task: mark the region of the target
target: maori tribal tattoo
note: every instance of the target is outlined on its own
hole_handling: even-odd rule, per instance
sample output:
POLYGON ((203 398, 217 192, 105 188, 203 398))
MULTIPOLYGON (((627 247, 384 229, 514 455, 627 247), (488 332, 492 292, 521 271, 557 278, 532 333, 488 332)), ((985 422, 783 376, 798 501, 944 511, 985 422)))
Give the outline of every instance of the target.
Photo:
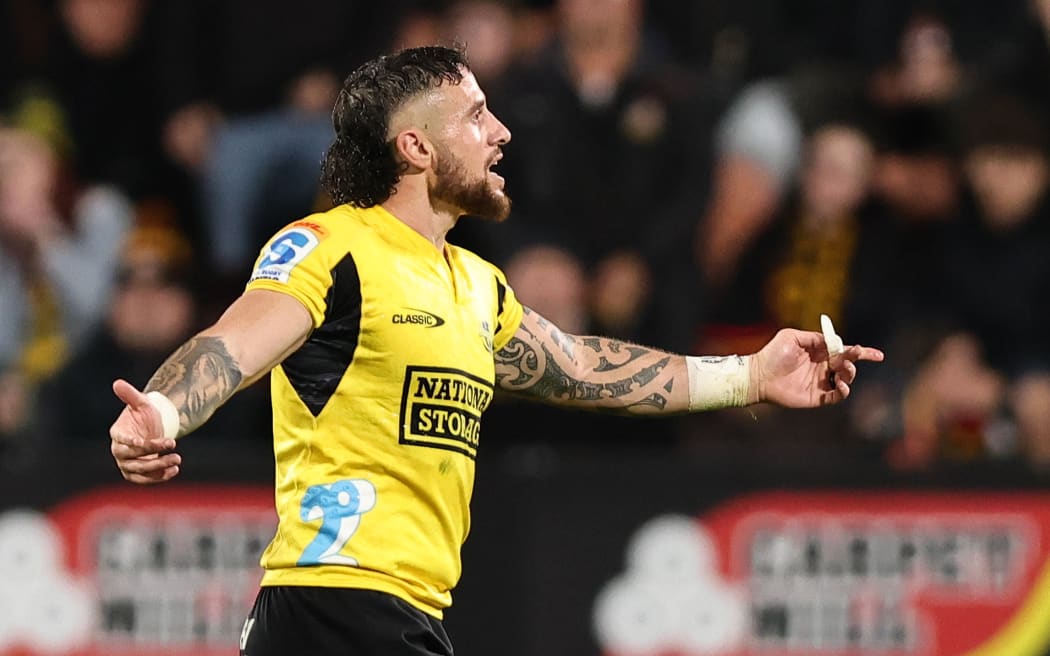
POLYGON ((146 391, 158 391, 166 395, 178 409, 180 417, 180 436, 201 426, 218 407, 235 393, 242 380, 242 373, 222 341, 218 337, 199 336, 190 339, 168 358, 152 377, 146 387, 146 391))
POLYGON ((668 403, 675 386, 675 380, 668 367, 673 355, 661 351, 603 337, 578 337, 566 334, 541 316, 526 308, 524 319, 517 335, 495 355, 497 386, 506 391, 523 394, 554 404, 615 411, 626 414, 648 414, 672 411, 668 403))

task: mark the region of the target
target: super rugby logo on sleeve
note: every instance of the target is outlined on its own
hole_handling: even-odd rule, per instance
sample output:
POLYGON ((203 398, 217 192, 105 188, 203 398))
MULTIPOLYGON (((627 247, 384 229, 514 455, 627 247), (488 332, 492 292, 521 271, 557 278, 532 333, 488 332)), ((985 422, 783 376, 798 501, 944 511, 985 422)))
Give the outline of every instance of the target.
POLYGON ((275 237, 263 251, 256 265, 250 280, 270 280, 283 283, 287 282, 291 272, 319 243, 318 235, 306 227, 291 227, 275 237))
POLYGON ((490 382, 459 370, 448 368, 408 366, 406 370, 402 399, 399 444, 422 446, 453 451, 475 458, 479 440, 481 414, 493 397, 493 388, 490 382))

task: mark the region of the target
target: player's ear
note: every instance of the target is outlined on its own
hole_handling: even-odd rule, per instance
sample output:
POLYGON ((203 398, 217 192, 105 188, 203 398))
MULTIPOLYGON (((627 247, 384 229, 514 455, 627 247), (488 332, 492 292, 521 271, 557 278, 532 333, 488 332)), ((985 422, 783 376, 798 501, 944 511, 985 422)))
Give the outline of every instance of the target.
POLYGON ((410 128, 400 131, 394 138, 394 147, 396 156, 408 166, 408 172, 417 172, 433 166, 435 153, 433 145, 422 131, 410 128))

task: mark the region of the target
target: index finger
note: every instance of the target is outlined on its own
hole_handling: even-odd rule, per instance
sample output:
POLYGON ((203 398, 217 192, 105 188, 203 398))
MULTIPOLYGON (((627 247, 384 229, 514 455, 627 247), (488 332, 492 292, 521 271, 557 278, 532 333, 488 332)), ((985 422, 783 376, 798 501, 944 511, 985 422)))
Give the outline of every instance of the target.
POLYGON ((860 361, 858 360, 879 362, 884 359, 884 353, 879 349, 870 347, 866 347, 859 345, 852 345, 843 350, 843 356, 852 361, 860 361))

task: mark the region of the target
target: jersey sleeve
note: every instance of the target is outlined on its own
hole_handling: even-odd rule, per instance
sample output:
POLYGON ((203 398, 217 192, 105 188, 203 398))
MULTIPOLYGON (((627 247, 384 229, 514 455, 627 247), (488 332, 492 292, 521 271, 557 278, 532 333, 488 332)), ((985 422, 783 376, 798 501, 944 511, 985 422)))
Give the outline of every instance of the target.
POLYGON ((497 323, 493 341, 494 350, 498 352, 508 343, 517 331, 523 316, 524 310, 502 272, 497 270, 496 275, 497 297, 497 323))
POLYGON ((267 242, 261 250, 245 290, 265 289, 287 294, 299 300, 309 312, 315 329, 323 323, 326 311, 328 292, 333 282, 331 270, 335 254, 328 230, 319 224, 304 220, 286 226, 267 242))

